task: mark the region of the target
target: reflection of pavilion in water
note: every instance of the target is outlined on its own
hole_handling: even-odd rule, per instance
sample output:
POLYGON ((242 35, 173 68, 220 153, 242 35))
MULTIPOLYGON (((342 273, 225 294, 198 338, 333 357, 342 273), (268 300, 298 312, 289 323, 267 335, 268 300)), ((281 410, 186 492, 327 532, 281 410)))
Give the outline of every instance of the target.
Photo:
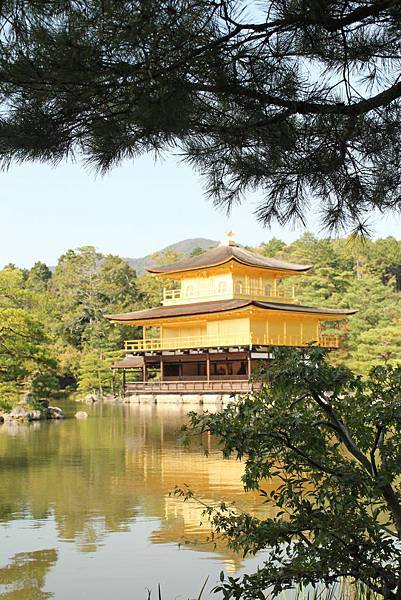
MULTIPOLYGON (((207 458, 198 449, 178 450, 165 443, 163 427, 161 420, 160 434, 160 449, 149 452, 146 446, 127 447, 125 455, 127 471, 143 472, 144 491, 143 508, 145 516, 156 516, 161 518, 160 527, 152 533, 151 540, 155 544, 178 543, 197 551, 206 552, 216 552, 223 558, 227 571, 234 571, 240 567, 242 562, 241 557, 228 549, 226 543, 218 538, 212 539, 212 530, 208 517, 201 515, 204 507, 201 503, 217 507, 222 500, 229 504, 258 516, 266 516, 268 511, 258 493, 244 492, 241 480, 244 469, 243 463, 233 460, 222 460, 216 441, 205 437, 203 441, 211 453, 207 458), (182 498, 170 495, 175 486, 184 487, 188 484, 198 500, 194 499, 184 502, 182 498), (156 515, 154 513, 154 497, 158 497, 163 501, 156 515)), ((116 479, 115 484, 120 485, 116 479)))
MULTIPOLYGON (((200 542, 210 535, 210 527, 206 521, 200 526, 201 514, 195 503, 191 505, 168 495, 178 485, 189 484, 198 498, 213 505, 223 499, 229 502, 234 500, 241 508, 260 514, 263 510, 262 500, 255 494, 244 494, 241 482, 243 467, 239 462, 222 460, 215 440, 205 438, 204 443, 210 447, 210 457, 206 458, 197 444, 186 450, 177 444, 177 436, 188 409, 168 406, 125 406, 95 406, 92 417, 81 423, 72 419, 60 424, 41 424, 37 427, 22 427, 16 431, 8 431, 4 425, 0 432, 0 455, 2 462, 0 481, 3 511, 0 515, 0 522, 8 522, 18 518, 53 519, 59 540, 75 542, 80 552, 95 552, 109 533, 134 531, 136 518, 144 517, 159 521, 151 537, 153 543, 181 543, 185 540, 198 540, 198 545, 189 547, 195 550, 213 552, 213 545, 204 546, 200 542)), ((216 551, 225 559, 232 561, 232 554, 220 544, 216 551)))
POLYGON ((242 564, 242 560, 241 556, 230 550, 227 546, 226 542, 219 537, 214 537, 212 533, 212 529, 207 517, 202 515, 203 507, 195 500, 190 500, 184 503, 182 498, 171 496, 165 496, 165 516, 159 529, 153 532, 151 539, 152 543, 158 544, 173 543, 179 543, 189 549, 210 554, 213 552, 218 554, 222 558, 227 572, 234 572, 240 568, 242 564))

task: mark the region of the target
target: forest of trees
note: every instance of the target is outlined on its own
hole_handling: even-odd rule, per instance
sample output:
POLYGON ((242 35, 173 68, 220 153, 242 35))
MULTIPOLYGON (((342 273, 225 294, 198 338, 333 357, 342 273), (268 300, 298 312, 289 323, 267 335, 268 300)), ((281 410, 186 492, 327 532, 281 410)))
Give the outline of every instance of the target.
MULTIPOLYGON (((113 359, 122 355, 123 339, 139 337, 142 332, 135 328, 111 325, 102 315, 108 313, 129 311, 160 304, 163 284, 149 275, 137 276, 133 268, 123 259, 117 256, 100 254, 91 246, 67 251, 59 260, 53 271, 40 261, 29 270, 7 265, 0 272, 0 402, 3 408, 28 392, 39 398, 76 390, 83 394, 91 391, 110 392, 112 384, 110 365, 113 359)), ((343 239, 319 239, 307 233, 289 245, 275 238, 252 249, 265 255, 315 265, 310 273, 296 280, 297 298, 299 303, 321 306, 358 309, 358 313, 348 322, 336 324, 343 338, 343 348, 331 354, 332 363, 345 364, 363 376, 373 364, 401 363, 401 242, 391 237, 374 241, 367 241, 355 238, 343 239)), ((160 263, 172 262, 180 257, 175 252, 156 256, 160 263)))
POLYGON ((343 340, 342 348, 331 355, 332 362, 345 365, 358 373, 366 374, 373 365, 382 364, 384 360, 393 365, 401 362, 401 242, 392 237, 372 241, 356 238, 321 240, 306 232, 299 240, 287 245, 275 239, 258 247, 264 254, 300 263, 312 264, 313 268, 308 274, 297 281, 297 299, 300 303, 325 307, 350 308, 358 309, 358 313, 345 323, 336 325, 340 330, 343 340))

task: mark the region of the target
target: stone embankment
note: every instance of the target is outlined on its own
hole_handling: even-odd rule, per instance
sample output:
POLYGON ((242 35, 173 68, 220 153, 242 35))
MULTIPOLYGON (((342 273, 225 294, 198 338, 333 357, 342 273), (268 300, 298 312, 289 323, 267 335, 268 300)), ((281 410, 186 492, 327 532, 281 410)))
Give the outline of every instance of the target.
POLYGON ((77 399, 78 402, 83 402, 90 405, 97 403, 115 403, 121 402, 129 404, 199 404, 216 405, 225 404, 235 399, 239 394, 219 393, 147 393, 135 393, 124 397, 114 396, 110 394, 101 396, 96 394, 88 394, 85 398, 77 399))
POLYGON ((106 395, 89 394, 83 398, 78 398, 76 402, 83 402, 89 405, 97 403, 118 403, 122 402, 128 404, 181 404, 218 405, 225 404, 236 399, 239 394, 219 393, 147 393, 135 393, 124 397, 114 396, 110 394, 106 395))
POLYGON ((142 404, 185 404, 214 405, 225 404, 236 399, 237 394, 217 393, 192 394, 186 393, 178 394, 170 393, 153 393, 151 394, 138 394, 127 396, 123 399, 123 403, 142 404))

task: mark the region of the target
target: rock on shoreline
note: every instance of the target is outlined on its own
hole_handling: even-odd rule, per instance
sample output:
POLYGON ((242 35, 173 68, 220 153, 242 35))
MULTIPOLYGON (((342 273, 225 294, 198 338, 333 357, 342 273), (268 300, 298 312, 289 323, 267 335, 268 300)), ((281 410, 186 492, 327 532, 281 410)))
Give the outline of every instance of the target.
POLYGON ((83 398, 77 398, 76 402, 84 402, 85 404, 106 403, 116 403, 120 401, 120 398, 112 394, 102 394, 104 395, 92 393, 87 395, 83 398))
POLYGON ((15 406, 10 412, 1 414, 0 417, 0 422, 10 422, 14 421, 21 422, 26 422, 50 419, 63 419, 65 416, 62 408, 49 406, 43 408, 42 410, 26 408, 22 406, 15 406))
POLYGON ((75 418, 80 419, 84 419, 88 418, 88 413, 85 411, 79 411, 75 413, 75 418))

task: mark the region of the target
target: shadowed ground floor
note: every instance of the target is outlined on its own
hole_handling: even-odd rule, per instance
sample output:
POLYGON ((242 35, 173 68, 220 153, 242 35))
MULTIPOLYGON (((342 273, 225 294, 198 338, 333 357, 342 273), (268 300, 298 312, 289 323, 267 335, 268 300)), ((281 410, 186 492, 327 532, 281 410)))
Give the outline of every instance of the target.
POLYGON ((204 393, 222 393, 226 394, 243 392, 247 392, 258 387, 257 378, 258 373, 269 364, 270 356, 269 352, 254 352, 250 350, 226 350, 179 351, 152 353, 141 355, 127 355, 124 359, 113 364, 113 369, 122 371, 123 391, 124 396, 139 394, 156 393, 174 394, 179 393, 189 394, 204 393))

